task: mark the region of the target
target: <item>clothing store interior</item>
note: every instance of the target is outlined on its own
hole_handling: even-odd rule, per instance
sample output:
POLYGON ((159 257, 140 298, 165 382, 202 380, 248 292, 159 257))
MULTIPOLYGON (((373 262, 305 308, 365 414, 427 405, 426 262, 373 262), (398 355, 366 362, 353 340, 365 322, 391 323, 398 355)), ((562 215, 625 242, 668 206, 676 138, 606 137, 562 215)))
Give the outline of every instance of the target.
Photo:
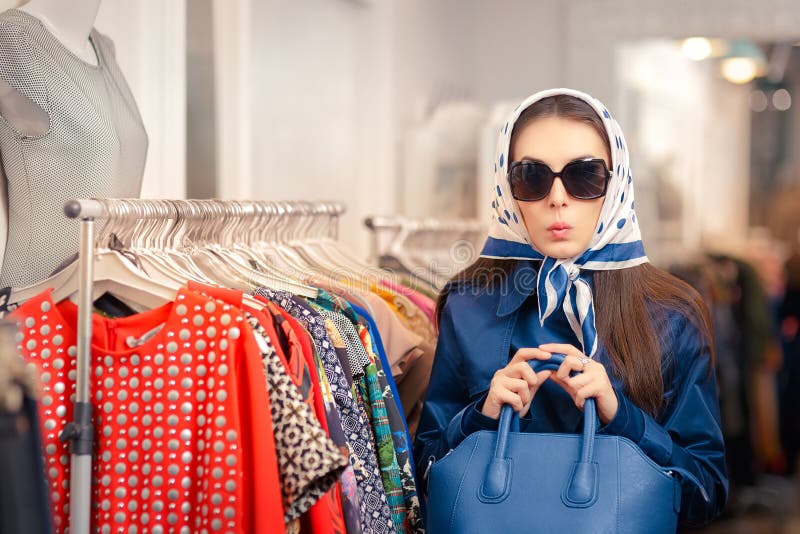
MULTIPOLYGON (((483 523, 508 531, 800 533, 800 4, 795 0, 304 0, 0 0, 0 530, 0 534, 118 532, 367 533, 484 532, 483 523), (597 502, 569 507, 565 482, 536 477, 537 467, 509 479, 507 503, 465 490, 451 500, 445 487, 461 487, 469 477, 448 472, 474 444, 470 472, 494 476, 477 444, 501 442, 514 412, 508 439, 539 432, 544 438, 508 452, 513 470, 537 456, 535 444, 569 433, 562 469, 568 473, 583 441, 624 443, 669 485, 668 521, 626 522, 620 498, 648 484, 618 474, 617 457, 596 456, 597 502), (666 272, 693 304, 683 323, 659 321, 665 303, 619 284, 653 325, 635 324, 625 304, 607 321, 609 278, 648 264, 666 272), (598 210, 578 251, 552 257, 531 230, 545 209, 571 223, 571 207, 590 203, 598 210), (599 155, 550 139, 568 157, 558 164, 526 140, 545 126, 556 136, 582 128, 604 144, 599 155), (476 293, 475 265, 530 270, 534 281, 523 293, 495 291, 493 270, 476 293), (645 328, 655 344, 630 359, 629 345, 608 334, 614 320, 626 321, 627 332, 645 328), (514 122, 541 103, 569 101, 593 115, 588 122, 552 113, 514 122), (658 383, 654 403, 641 405, 640 375, 630 370, 650 360, 658 383), (592 376, 606 385, 593 401, 579 401, 568 384, 592 376), (602 193, 571 194, 592 179, 590 163, 603 169, 602 193), (552 370, 530 374, 536 359, 557 358, 552 370), (550 178, 548 193, 523 195, 550 178), (670 338, 679 323, 693 340, 670 338)), ((555 240, 569 240, 572 227, 562 220, 545 232, 555 240)))

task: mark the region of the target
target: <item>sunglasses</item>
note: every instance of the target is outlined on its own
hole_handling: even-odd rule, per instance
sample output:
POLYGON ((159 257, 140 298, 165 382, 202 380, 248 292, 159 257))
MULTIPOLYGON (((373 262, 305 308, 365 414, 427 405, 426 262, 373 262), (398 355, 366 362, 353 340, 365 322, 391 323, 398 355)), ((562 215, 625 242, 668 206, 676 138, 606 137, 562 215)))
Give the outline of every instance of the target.
POLYGON ((574 198, 584 200, 600 198, 606 194, 607 187, 611 174, 604 160, 588 158, 571 162, 564 166, 560 172, 556 173, 546 163, 533 161, 517 161, 510 164, 508 178, 512 194, 515 199, 521 201, 537 201, 545 198, 549 193, 556 177, 560 177, 568 194, 574 198))

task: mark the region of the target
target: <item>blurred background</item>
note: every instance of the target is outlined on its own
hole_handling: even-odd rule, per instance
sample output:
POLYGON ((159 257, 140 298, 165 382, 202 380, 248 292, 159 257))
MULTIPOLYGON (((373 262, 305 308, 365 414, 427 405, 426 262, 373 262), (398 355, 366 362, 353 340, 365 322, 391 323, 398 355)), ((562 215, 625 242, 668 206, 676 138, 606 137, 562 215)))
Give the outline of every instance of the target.
MULTIPOLYGON (((170 198, 235 198, 342 201, 348 208, 339 225, 339 238, 364 258, 437 262, 441 279, 468 263, 482 240, 480 226, 489 217, 490 167, 496 132, 503 116, 525 96, 545 88, 565 86, 585 91, 606 102, 626 132, 637 182, 637 209, 649 258, 697 286, 711 307, 716 327, 721 404, 731 467, 732 492, 727 516, 709 527, 707 532, 800 532, 797 462, 800 434, 800 254, 800 3, 796 0, 490 0, 136 0, 103 0, 96 26, 115 41, 118 59, 137 100, 151 141, 142 196, 170 198), (370 215, 383 215, 383 224, 364 225, 370 215)), ((21 3, 5 0, 1 8, 21 3)))

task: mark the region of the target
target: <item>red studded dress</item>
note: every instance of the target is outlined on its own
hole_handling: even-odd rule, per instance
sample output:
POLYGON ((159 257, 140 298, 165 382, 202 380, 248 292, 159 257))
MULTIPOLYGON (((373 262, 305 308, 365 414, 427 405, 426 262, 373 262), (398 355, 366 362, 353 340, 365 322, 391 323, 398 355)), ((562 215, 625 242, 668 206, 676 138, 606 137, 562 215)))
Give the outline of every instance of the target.
MULTIPOLYGON (((92 531, 104 533, 187 533, 191 532, 284 533, 283 512, 271 418, 261 355, 250 327, 238 309, 188 290, 180 290, 174 303, 119 320, 93 315, 91 390, 95 436, 93 463, 92 531)), ((20 324, 19 350, 40 371, 42 390, 40 414, 46 471, 56 532, 65 532, 69 517, 69 448, 57 439, 66 424, 72 420, 76 372, 76 341, 77 307, 69 301, 54 303, 48 290, 22 305, 10 315, 20 324)))

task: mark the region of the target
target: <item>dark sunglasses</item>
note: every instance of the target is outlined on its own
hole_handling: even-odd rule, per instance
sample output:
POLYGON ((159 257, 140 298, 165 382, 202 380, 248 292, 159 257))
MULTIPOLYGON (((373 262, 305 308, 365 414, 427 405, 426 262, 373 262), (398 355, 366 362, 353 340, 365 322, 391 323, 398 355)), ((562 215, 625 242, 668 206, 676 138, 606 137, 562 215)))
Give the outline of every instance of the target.
POLYGON ((512 195, 518 201, 535 201, 543 199, 548 195, 556 177, 560 177, 568 194, 574 198, 584 200, 600 198, 606 194, 607 187, 611 174, 603 159, 587 159, 571 161, 560 172, 556 173, 545 163, 532 161, 517 161, 510 164, 508 177, 512 195))

